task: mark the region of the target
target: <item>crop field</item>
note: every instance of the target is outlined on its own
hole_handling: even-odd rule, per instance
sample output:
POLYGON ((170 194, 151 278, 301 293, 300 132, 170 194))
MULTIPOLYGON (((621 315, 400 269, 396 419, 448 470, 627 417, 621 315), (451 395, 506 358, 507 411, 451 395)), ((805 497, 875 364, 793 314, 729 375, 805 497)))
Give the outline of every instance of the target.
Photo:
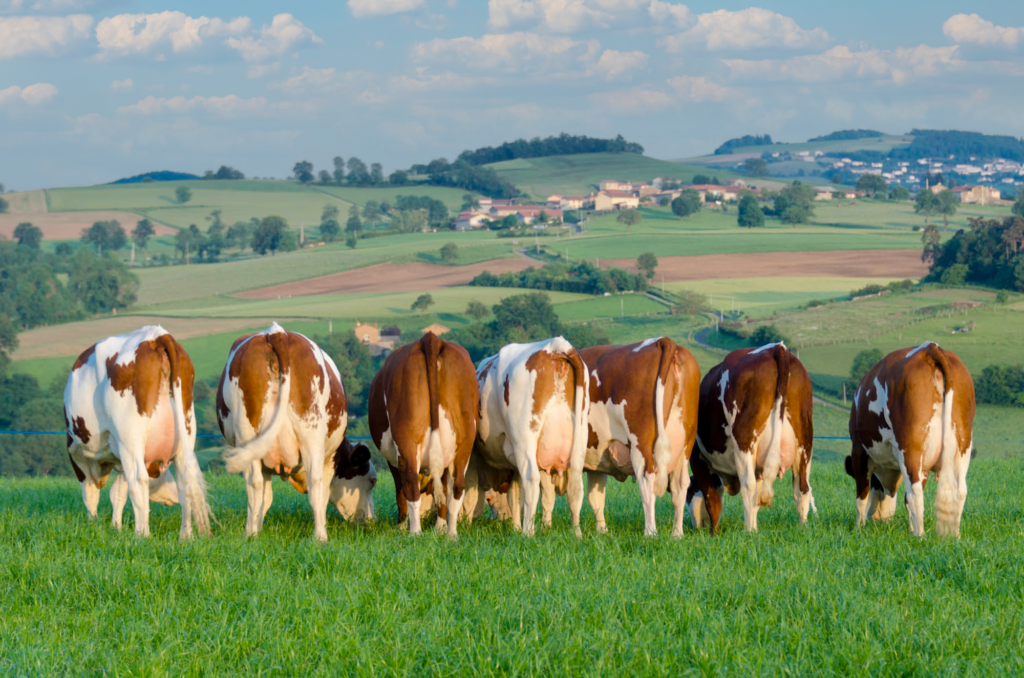
POLYGON ((853 487, 839 463, 819 462, 811 472, 818 512, 801 528, 782 480, 775 506, 762 512, 758 534, 743 531, 740 501, 728 499, 720 537, 690 530, 678 541, 666 533, 672 510, 667 497, 658 502, 659 537, 643 538, 641 505, 634 484, 610 483, 607 505, 611 534, 595 535, 590 508, 584 507, 582 540, 571 536, 565 502, 559 499, 554 526, 529 539, 512 532, 507 524, 486 519, 461 527, 457 543, 429 533, 416 539, 397 529, 391 477, 384 473, 374 494, 379 520, 367 526, 350 525, 330 514, 327 546, 313 545, 307 499, 276 479, 276 500, 258 539, 244 539, 245 494, 241 477, 208 474, 211 501, 219 522, 212 538, 178 543, 178 508, 152 507, 152 539, 134 539, 130 507, 121 534, 109 527, 110 508, 104 498, 97 522, 87 521, 76 482, 65 479, 0 480, 0 588, 6 612, 0 617, 0 672, 25 675, 137 674, 471 675, 770 675, 789 674, 1011 675, 1024 671, 1022 602, 1024 598, 1024 538, 1016 521, 1024 506, 1018 487, 1024 479, 1022 461, 979 458, 972 464, 961 540, 935 538, 928 496, 925 538, 911 537, 901 505, 893 522, 853 529, 853 487))

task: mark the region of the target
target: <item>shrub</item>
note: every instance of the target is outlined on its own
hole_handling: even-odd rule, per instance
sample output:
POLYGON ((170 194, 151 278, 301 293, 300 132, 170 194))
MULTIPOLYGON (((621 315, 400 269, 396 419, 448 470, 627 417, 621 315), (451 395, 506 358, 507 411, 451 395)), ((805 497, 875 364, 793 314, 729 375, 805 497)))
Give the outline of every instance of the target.
POLYGON ((884 357, 880 349, 875 348, 860 351, 855 357, 851 367, 850 378, 855 385, 858 385, 871 368, 884 357))
POLYGON ((762 346, 768 344, 781 342, 785 343, 789 342, 788 338, 773 324, 759 326, 750 334, 750 341, 757 346, 762 346))

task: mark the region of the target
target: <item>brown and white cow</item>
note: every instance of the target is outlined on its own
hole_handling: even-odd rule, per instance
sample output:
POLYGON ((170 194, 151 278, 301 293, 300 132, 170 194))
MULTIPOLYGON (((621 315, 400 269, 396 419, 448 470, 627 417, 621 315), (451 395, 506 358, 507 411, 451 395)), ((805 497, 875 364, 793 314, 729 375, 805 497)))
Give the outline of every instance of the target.
POLYGON ((954 353, 942 349, 932 341, 916 347, 894 351, 877 363, 862 379, 853 401, 849 427, 852 444, 851 455, 845 459, 847 473, 856 481, 857 526, 863 525, 868 516, 882 520, 890 518, 895 514, 895 496, 901 480, 907 485, 905 498, 911 531, 918 537, 924 534, 924 485, 931 471, 937 474, 938 487, 935 502, 937 534, 959 536, 961 517, 967 493, 966 478, 971 456, 975 402, 974 384, 968 370, 954 353))
MULTIPOLYGON (((482 361, 476 373, 480 388, 480 420, 476 452, 490 469, 514 471, 515 475, 510 485, 508 499, 514 527, 533 536, 535 515, 543 483, 553 506, 554 492, 567 493, 574 531, 579 534, 579 517, 583 499, 582 473, 586 449, 586 428, 588 403, 588 371, 580 356, 563 337, 527 344, 508 344, 497 354, 482 361)), ((545 521, 550 522, 550 507, 545 508, 545 521)))
POLYGON ((210 516, 203 477, 194 452, 196 429, 192 398, 194 369, 187 353, 161 326, 148 326, 131 333, 105 339, 86 349, 77 359, 68 378, 64 394, 64 409, 68 455, 81 486, 86 510, 95 519, 100 493, 112 470, 118 471, 111 492, 114 526, 120 529, 127 496, 131 496, 137 536, 149 536, 149 501, 182 505, 181 539, 191 538, 193 526, 202 534, 210 534, 210 516), (171 475, 168 466, 173 460, 178 482, 171 475))
POLYGON ((421 533, 421 473, 430 476, 434 500, 439 504, 437 530, 446 531, 450 538, 457 538, 457 524, 466 490, 466 472, 477 431, 478 391, 472 363, 466 350, 457 344, 443 341, 430 331, 418 341, 400 348, 390 354, 372 382, 370 390, 368 419, 372 438, 391 468, 394 477, 400 513, 404 504, 408 513, 410 534, 421 533))
POLYGON ((284 329, 274 322, 269 329, 235 340, 217 390, 217 414, 221 432, 228 444, 223 454, 227 471, 245 473, 248 501, 246 535, 255 536, 260 530, 273 499, 271 481, 274 473, 286 479, 300 491, 307 492, 314 516, 314 539, 326 542, 326 505, 347 492, 357 494, 356 499, 348 498, 342 505, 354 505, 353 516, 361 504, 363 515, 372 517, 372 497, 365 497, 377 480, 367 450, 353 449, 344 438, 348 422, 347 403, 340 375, 332 359, 307 337, 284 329))
POLYGON ((631 476, 637 479, 645 518, 645 535, 656 535, 655 500, 670 487, 675 508, 673 536, 682 536, 689 476, 688 462, 696 435, 700 372, 692 353, 667 338, 656 338, 625 346, 600 346, 583 349, 580 354, 590 373, 590 401, 588 445, 584 467, 588 476, 588 500, 595 514, 598 532, 607 532, 604 511, 606 476, 611 475, 622 481, 631 476))
POLYGON ((694 475, 689 492, 691 513, 695 526, 700 527, 707 511, 712 533, 717 531, 721 515, 723 485, 730 495, 741 494, 744 506, 744 519, 747 530, 757 531, 757 509, 771 505, 774 495, 773 483, 792 466, 793 472, 793 493, 800 522, 804 524, 814 503, 809 480, 813 440, 812 385, 807 371, 781 342, 752 349, 739 349, 728 354, 724 361, 710 370, 701 381, 697 449, 690 460, 694 475))
MULTIPOLYGON (((471 455, 465 474, 465 495, 458 519, 468 525, 481 516, 487 514, 496 519, 507 519, 511 517, 507 502, 507 492, 513 475, 511 471, 501 471, 489 468, 483 463, 479 454, 475 453, 471 455)), ((421 503, 421 517, 428 517, 432 511, 437 510, 442 519, 447 519, 446 505, 442 502, 438 507, 433 500, 433 482, 430 474, 420 473, 419 480, 421 503)), ((396 501, 398 508, 398 517, 400 524, 409 516, 406 498, 401 490, 396 475, 396 501)), ((393 475, 397 474, 397 468, 391 467, 393 475)))

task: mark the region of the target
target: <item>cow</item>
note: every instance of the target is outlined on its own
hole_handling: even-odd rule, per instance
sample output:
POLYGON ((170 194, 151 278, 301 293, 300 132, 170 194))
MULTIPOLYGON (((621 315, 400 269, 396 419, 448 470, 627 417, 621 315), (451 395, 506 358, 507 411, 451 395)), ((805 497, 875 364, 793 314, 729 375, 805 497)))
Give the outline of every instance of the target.
MULTIPOLYGON (((534 534, 535 515, 542 485, 553 506, 555 488, 568 496, 574 532, 580 534, 579 519, 583 498, 582 474, 587 442, 588 369, 567 339, 556 337, 535 343, 506 345, 497 354, 482 361, 477 371, 477 378, 480 388, 480 420, 476 452, 490 469, 514 471, 508 498, 514 528, 529 536, 534 534)), ((550 524, 550 507, 545 508, 545 522, 550 524)))
POLYGON ((861 381, 853 401, 849 426, 852 445, 851 455, 845 458, 845 467, 856 483, 856 524, 861 527, 869 516, 883 521, 895 514, 895 495, 901 481, 906 485, 905 501, 911 530, 918 538, 924 534, 924 486, 931 471, 937 474, 938 487, 935 500, 936 532, 941 536, 959 537, 961 517, 967 493, 966 477, 971 458, 975 404, 974 386, 970 373, 957 356, 930 341, 913 348, 905 348, 892 352, 871 368, 861 381))
POLYGON ((368 495, 377 479, 366 446, 352 447, 345 438, 348 420, 347 403, 340 375, 334 361, 312 340, 273 323, 268 329, 235 340, 218 386, 216 407, 219 426, 227 445, 222 453, 227 472, 244 473, 248 498, 246 536, 258 535, 273 499, 271 480, 275 474, 289 481, 298 491, 308 494, 314 517, 314 539, 326 543, 326 508, 329 501, 351 508, 350 515, 372 517, 372 497, 368 495))
POLYGON ((748 531, 757 531, 757 509, 770 506, 774 496, 773 482, 792 466, 793 492, 800 524, 806 523, 809 510, 816 510, 809 481, 813 442, 812 386, 808 372, 783 342, 729 352, 723 362, 711 369, 701 381, 698 418, 697 449, 690 460, 693 474, 688 500, 695 527, 701 527, 707 513, 712 534, 717 532, 721 515, 723 488, 731 495, 742 494, 745 526, 748 531))
POLYGON ((370 390, 368 420, 372 439, 392 468, 400 512, 407 510, 409 534, 421 534, 421 474, 429 475, 434 501, 439 505, 436 528, 453 539, 457 538, 457 523, 465 497, 466 473, 477 432, 478 391, 472 362, 467 351, 457 344, 444 341, 429 331, 417 341, 393 351, 373 379, 370 390))
POLYGON ((607 532, 604 512, 605 490, 608 474, 623 482, 630 475, 638 481, 645 520, 645 535, 656 535, 655 500, 670 486, 675 510, 673 536, 682 536, 689 476, 688 462, 696 436, 700 370, 691 353, 670 339, 662 337, 624 346, 609 345, 581 349, 580 354, 590 373, 588 441, 584 466, 588 477, 588 500, 595 514, 598 532, 607 532))
POLYGON ((202 535, 210 534, 210 516, 204 480, 195 453, 196 424, 192 397, 195 368, 185 350, 161 326, 146 326, 137 331, 103 340, 86 349, 74 363, 63 394, 67 449, 72 466, 82 488, 83 499, 89 518, 96 518, 100 493, 113 469, 117 472, 110 495, 113 506, 112 526, 121 529, 124 503, 130 496, 135 518, 135 534, 150 536, 149 513, 150 501, 182 506, 180 539, 189 539, 195 529, 202 535), (177 479, 171 476, 168 466, 173 460, 177 479))
MULTIPOLYGON (((486 466, 481 460, 480 455, 473 453, 471 457, 465 473, 466 484, 465 495, 458 519, 468 525, 474 520, 488 513, 492 518, 505 519, 510 518, 507 502, 507 494, 512 475, 512 471, 497 471, 486 466)), ((425 473, 419 473, 419 479, 421 502, 421 516, 428 517, 432 510, 437 510, 446 520, 447 514, 445 505, 435 506, 433 499, 433 484, 431 476, 425 473)), ((399 523, 404 524, 408 516, 408 511, 406 499, 398 484, 398 468, 390 467, 396 482, 396 500, 399 523)))

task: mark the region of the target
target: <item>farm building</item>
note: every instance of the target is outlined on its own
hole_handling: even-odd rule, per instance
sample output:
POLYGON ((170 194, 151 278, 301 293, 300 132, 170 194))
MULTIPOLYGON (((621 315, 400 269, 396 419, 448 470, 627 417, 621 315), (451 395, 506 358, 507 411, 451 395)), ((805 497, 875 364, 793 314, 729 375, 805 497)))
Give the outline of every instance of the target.
POLYGON ((376 324, 361 323, 357 320, 354 332, 358 340, 369 347, 370 353, 374 357, 391 352, 400 336, 400 330, 394 327, 390 327, 382 330, 376 324))
POLYGON ((958 199, 960 203, 967 204, 978 204, 983 205, 996 204, 1000 204, 1001 200, 1001 194, 1000 189, 986 186, 978 185, 974 186, 961 186, 951 189, 958 199))
POLYGON ((445 334, 451 331, 448 327, 441 325, 437 323, 434 323, 424 328, 422 328, 421 333, 425 334, 428 332, 432 332, 438 336, 445 334))

